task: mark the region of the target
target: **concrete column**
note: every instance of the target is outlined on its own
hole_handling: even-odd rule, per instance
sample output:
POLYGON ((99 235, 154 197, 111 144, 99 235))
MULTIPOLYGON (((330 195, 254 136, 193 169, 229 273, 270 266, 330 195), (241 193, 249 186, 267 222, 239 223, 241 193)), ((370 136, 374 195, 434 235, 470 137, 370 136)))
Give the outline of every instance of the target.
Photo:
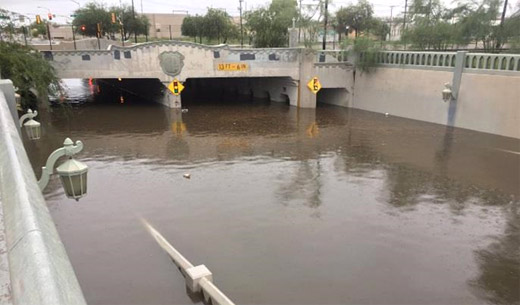
POLYGON ((306 84, 315 76, 315 72, 314 63, 315 55, 313 51, 306 49, 302 49, 300 55, 300 61, 299 66, 300 70, 299 75, 299 84, 298 89, 299 95, 295 105, 292 99, 290 100, 291 105, 303 108, 316 108, 316 94, 310 91, 306 84))
POLYGON ((170 108, 181 108, 182 104, 181 95, 175 95, 171 93, 167 87, 170 83, 164 83, 163 81, 164 87, 163 95, 162 99, 159 99, 159 102, 163 105, 170 108))
POLYGON ((452 83, 452 90, 453 98, 449 102, 448 118, 447 125, 450 126, 455 126, 456 115, 457 109, 457 101, 459 93, 460 86, 462 78, 462 75, 465 63, 465 58, 468 51, 458 51, 456 55, 455 67, 454 67, 452 83))
POLYGON ((298 29, 296 28, 290 28, 289 31, 289 47, 292 48, 298 47, 298 29))

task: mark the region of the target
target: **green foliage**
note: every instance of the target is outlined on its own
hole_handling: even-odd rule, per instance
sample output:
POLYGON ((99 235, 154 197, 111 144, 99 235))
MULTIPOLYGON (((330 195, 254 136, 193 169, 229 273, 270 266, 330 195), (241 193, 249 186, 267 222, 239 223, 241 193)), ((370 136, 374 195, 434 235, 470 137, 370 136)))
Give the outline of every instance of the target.
POLYGON ((203 19, 203 30, 204 36, 210 39, 216 39, 220 43, 222 37, 223 44, 227 42, 228 38, 236 37, 238 32, 236 26, 231 22, 231 18, 225 11, 218 9, 209 8, 206 14, 203 19))
POLYGON ((108 11, 109 17, 112 13, 116 13, 116 24, 111 23, 111 25, 108 29, 110 33, 121 32, 121 26, 123 27, 124 37, 125 40, 134 35, 146 35, 150 26, 149 20, 146 16, 142 15, 135 14, 135 19, 134 14, 130 5, 124 5, 122 6, 115 6, 111 7, 108 11))
POLYGON ((32 23, 29 28, 31 29, 31 35, 34 37, 47 35, 46 25, 47 21, 43 20, 42 21, 39 25, 35 22, 32 23))
POLYGON ((510 40, 514 45, 520 35, 520 25, 518 13, 506 18, 503 27, 497 22, 500 18, 503 6, 503 0, 489 0, 459 1, 458 5, 452 9, 445 8, 439 0, 413 0, 410 6, 407 29, 402 36, 403 41, 411 43, 414 48, 423 49, 445 50, 450 47, 475 43, 475 46, 493 52, 498 50, 510 40))
POLYGON ((351 30, 355 30, 356 37, 358 37, 360 33, 369 29, 373 24, 373 9, 371 4, 366 0, 359 0, 357 4, 348 6, 344 8, 340 8, 336 14, 336 18, 338 23, 338 27, 341 27, 342 32, 347 25, 351 30))
POLYGON ((18 88, 18 91, 22 97, 22 101, 28 103, 28 97, 32 96, 31 89, 35 89, 41 97, 47 96, 49 86, 56 88, 60 88, 59 81, 53 68, 46 60, 41 57, 40 53, 33 49, 19 44, 3 42, 0 42, 0 71, 2 77, 13 81, 14 86, 18 88))
POLYGON ((296 0, 272 0, 269 6, 250 11, 245 14, 246 28, 250 34, 255 47, 279 47, 286 46, 288 42, 288 29, 292 24, 293 18, 298 18, 298 9, 296 0))
POLYGON ((75 26, 77 32, 83 35, 88 36, 97 36, 97 24, 100 23, 101 25, 101 30, 102 34, 109 32, 112 32, 111 29, 113 26, 111 22, 111 18, 110 14, 104 5, 93 2, 86 4, 83 8, 77 9, 74 13, 76 16, 73 21, 73 25, 75 26), (85 29, 83 32, 80 28, 84 25, 85 29))
POLYGON ((195 15, 197 16, 188 16, 183 19, 183 22, 181 26, 181 33, 183 36, 192 37, 196 40, 197 37, 199 37, 199 43, 202 43, 203 31, 203 20, 204 16, 195 15))
POLYGON ((87 36, 95 37, 97 34, 97 24, 101 24, 101 35, 103 36, 109 33, 120 33, 122 25, 124 32, 125 40, 135 34, 139 35, 147 33, 149 26, 149 22, 146 16, 135 14, 135 18, 131 7, 127 5, 123 5, 122 7, 112 7, 108 9, 102 4, 91 2, 73 12, 76 16, 74 19, 73 24, 77 33, 87 36), (115 13, 117 17, 117 22, 112 24, 111 13, 115 13), (81 30, 83 25, 85 27, 85 31, 81 30))
POLYGON ((344 46, 352 45, 352 50, 357 58, 356 63, 356 67, 362 71, 367 72, 371 72, 378 64, 378 56, 381 50, 380 46, 375 42, 371 39, 367 37, 358 37, 352 41, 348 41, 344 46))
POLYGON ((209 8, 207 12, 204 16, 189 16, 184 18, 181 30, 183 36, 193 37, 196 42, 196 38, 199 37, 199 42, 202 43, 202 37, 206 37, 210 40, 217 40, 218 44, 219 42, 227 43, 228 39, 239 37, 237 26, 232 23, 231 18, 225 11, 217 9, 209 8))

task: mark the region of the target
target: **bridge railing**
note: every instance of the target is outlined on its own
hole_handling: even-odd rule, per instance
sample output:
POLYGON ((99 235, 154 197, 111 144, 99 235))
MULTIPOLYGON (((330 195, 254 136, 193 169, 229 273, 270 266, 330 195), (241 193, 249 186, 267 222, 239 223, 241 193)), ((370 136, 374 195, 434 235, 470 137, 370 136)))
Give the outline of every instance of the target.
POLYGON ((18 123, 12 116, 9 110, 4 92, 0 90, 0 193, 2 202, 11 288, 11 296, 14 304, 46 304, 51 305, 86 304, 84 297, 70 262, 38 185, 30 163, 16 127, 18 123))
MULTIPOLYGON (((385 51, 377 53, 376 62, 383 65, 396 66, 407 66, 426 67, 446 69, 451 69, 455 67, 456 57, 456 52, 426 52, 404 51, 385 51)), ((478 53, 466 53, 465 60, 464 68, 475 71, 479 70, 498 71, 510 71, 515 72, 520 71, 520 55, 516 54, 500 54, 478 53)))
POLYGON ((194 266, 176 249, 153 227, 146 220, 142 219, 142 223, 163 250, 165 250, 186 279, 187 288, 192 292, 201 292, 206 302, 215 305, 235 305, 226 295, 213 284, 213 280, 212 273, 204 265, 194 266))
POLYGON ((319 50, 321 51, 317 51, 316 58, 316 63, 338 63, 347 62, 348 56, 348 51, 344 50, 319 50))

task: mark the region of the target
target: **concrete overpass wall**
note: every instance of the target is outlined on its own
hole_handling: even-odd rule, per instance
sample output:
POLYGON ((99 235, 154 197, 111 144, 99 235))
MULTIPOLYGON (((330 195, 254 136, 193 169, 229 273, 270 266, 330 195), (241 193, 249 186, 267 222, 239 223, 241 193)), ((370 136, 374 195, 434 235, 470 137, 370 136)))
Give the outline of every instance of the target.
MULTIPOLYGON (((358 73, 355 84, 354 97, 352 107, 377 112, 440 124, 448 125, 448 117, 451 104, 443 102, 441 94, 446 82, 451 83, 452 77, 452 71, 383 67, 377 69, 372 73, 358 73)), ((505 74, 463 73, 456 108, 454 126, 484 132, 516 138, 520 138, 520 73, 514 74, 505 74)))
POLYGON ((169 42, 160 42, 146 43, 128 47, 111 46, 108 50, 102 51, 58 51, 47 54, 52 54, 52 63, 61 78, 157 78, 164 82, 170 82, 175 77, 165 73, 162 69, 159 56, 164 52, 178 52, 184 57, 181 72, 174 76, 181 81, 191 78, 246 77, 290 77, 294 79, 299 79, 299 64, 301 60, 301 49, 286 49, 282 48, 270 49, 232 49, 227 46, 207 46, 186 42, 167 41, 169 42), (230 64, 228 63, 245 64, 246 68, 239 71, 223 70, 218 68, 220 64, 230 64))

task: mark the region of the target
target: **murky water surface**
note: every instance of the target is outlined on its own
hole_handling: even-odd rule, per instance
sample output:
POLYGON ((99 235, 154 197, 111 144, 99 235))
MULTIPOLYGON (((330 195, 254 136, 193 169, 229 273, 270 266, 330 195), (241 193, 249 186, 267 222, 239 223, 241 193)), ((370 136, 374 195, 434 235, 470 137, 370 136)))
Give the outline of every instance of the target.
POLYGON ((244 99, 233 103, 185 103, 190 112, 180 113, 152 103, 121 103, 117 100, 85 104, 75 108, 54 108, 50 114, 42 113, 43 139, 25 143, 38 176, 46 158, 67 136, 84 141, 85 149, 78 157, 89 165, 89 189, 86 197, 77 202, 66 199, 56 177, 51 182, 45 196, 89 304, 188 304, 199 302, 187 296, 182 275, 141 225, 139 219, 145 218, 194 264, 205 264, 213 273, 216 284, 237 304, 519 304, 520 254, 520 146, 519 141, 490 135, 372 113, 326 106, 311 110, 299 110, 285 105, 244 99), (182 178, 185 173, 191 173, 191 179, 182 178))

